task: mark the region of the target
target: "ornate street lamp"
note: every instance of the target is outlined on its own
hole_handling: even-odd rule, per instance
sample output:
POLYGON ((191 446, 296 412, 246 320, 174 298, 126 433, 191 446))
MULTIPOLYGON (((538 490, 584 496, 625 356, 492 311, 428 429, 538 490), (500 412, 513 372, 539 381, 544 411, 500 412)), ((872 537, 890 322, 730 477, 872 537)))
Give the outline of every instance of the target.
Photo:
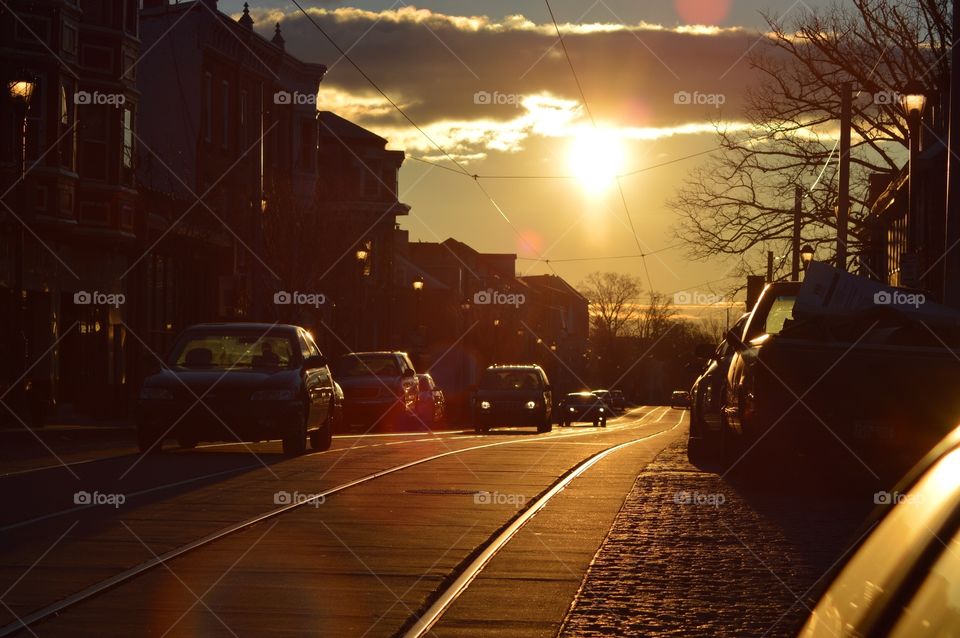
POLYGON ((909 141, 907 234, 908 238, 908 250, 901 257, 900 271, 901 285, 920 286, 921 282, 916 280, 922 267, 920 263, 923 231, 921 227, 923 223, 918 204, 920 188, 915 182, 918 176, 917 159, 921 150, 921 130, 922 114, 927 101, 923 86, 918 80, 910 80, 901 93, 900 103, 907 117, 909 141))
POLYGON ((910 80, 900 95, 900 103, 905 113, 909 115, 915 112, 922 113, 927 102, 927 98, 923 84, 916 80, 910 80))
POLYGON ((412 283, 413 290, 416 292, 422 291, 424 287, 424 280, 422 276, 418 276, 412 283))

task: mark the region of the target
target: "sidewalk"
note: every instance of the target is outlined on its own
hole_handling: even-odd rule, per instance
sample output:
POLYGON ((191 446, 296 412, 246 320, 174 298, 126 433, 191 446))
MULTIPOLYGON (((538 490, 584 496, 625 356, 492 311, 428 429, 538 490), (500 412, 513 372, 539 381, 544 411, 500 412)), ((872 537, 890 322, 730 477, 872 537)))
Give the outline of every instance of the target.
POLYGON ((689 463, 686 457, 686 436, 665 449, 639 476, 588 571, 560 635, 569 636, 775 636, 794 635, 826 580, 822 577, 853 542, 858 527, 873 507, 873 494, 840 486, 838 481, 808 479, 803 485, 775 486, 726 481, 689 463))

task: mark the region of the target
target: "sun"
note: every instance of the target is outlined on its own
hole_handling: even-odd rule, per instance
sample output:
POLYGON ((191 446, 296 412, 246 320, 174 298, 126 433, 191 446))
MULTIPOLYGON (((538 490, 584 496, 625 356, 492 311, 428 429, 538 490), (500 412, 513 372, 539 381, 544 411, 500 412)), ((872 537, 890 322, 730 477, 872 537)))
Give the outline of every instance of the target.
POLYGON ((614 183, 615 177, 623 172, 625 152, 623 143, 617 131, 606 129, 582 129, 575 135, 569 148, 568 162, 571 170, 586 191, 591 194, 598 194, 608 188, 614 183))

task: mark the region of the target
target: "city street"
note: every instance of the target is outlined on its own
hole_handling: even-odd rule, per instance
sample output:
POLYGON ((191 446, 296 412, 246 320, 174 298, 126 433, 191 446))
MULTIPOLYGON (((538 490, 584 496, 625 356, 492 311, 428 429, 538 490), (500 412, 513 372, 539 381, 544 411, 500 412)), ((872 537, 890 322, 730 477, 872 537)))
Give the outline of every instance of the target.
POLYGON ((144 457, 107 444, 100 459, 34 470, 3 471, 0 483, 8 501, 0 528, 2 544, 3 635, 27 634, 18 622, 28 622, 36 635, 266 635, 303 634, 391 636, 422 629, 438 636, 554 636, 564 625, 564 635, 621 635, 627 629, 700 627, 701 635, 763 633, 765 621, 775 636, 807 611, 789 594, 806 592, 841 553, 872 502, 851 493, 830 496, 815 518, 775 514, 811 505, 810 495, 748 500, 751 492, 690 466, 683 455, 688 411, 644 406, 611 421, 605 430, 584 425, 540 435, 509 428, 484 437, 465 431, 336 437, 331 451, 284 460, 276 443, 219 445, 144 457), (724 496, 722 503, 678 503, 677 493, 724 496), (739 584, 743 595, 715 592, 718 578, 739 584), (697 545, 704 535, 721 533, 731 542, 697 545), (90 493, 90 504, 76 503, 78 492, 90 493), (720 606, 735 599, 740 612, 720 606), (574 471, 608 450, 581 473, 574 471), (423 617, 430 625, 413 627, 423 617))

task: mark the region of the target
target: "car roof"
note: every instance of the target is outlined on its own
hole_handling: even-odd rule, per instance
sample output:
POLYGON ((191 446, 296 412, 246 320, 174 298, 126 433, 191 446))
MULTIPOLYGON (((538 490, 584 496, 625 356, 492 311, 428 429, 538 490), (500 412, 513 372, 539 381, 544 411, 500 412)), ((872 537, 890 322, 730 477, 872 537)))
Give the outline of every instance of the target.
POLYGON ((207 330, 214 329, 228 331, 235 330, 239 331, 248 330, 259 330, 264 332, 283 331, 294 331, 303 329, 299 326, 288 324, 257 323, 253 322, 225 322, 215 323, 202 323, 189 326, 186 330, 207 330))
POLYGON ((364 351, 360 352, 353 352, 347 353, 341 356, 350 356, 373 355, 397 355, 406 356, 408 353, 401 351, 364 351))
POLYGON ((540 365, 520 364, 514 365, 502 364, 496 364, 488 367, 487 370, 541 370, 540 365))
POLYGON ((579 392, 572 392, 567 394, 567 396, 593 396, 593 393, 588 391, 581 391, 579 392))

